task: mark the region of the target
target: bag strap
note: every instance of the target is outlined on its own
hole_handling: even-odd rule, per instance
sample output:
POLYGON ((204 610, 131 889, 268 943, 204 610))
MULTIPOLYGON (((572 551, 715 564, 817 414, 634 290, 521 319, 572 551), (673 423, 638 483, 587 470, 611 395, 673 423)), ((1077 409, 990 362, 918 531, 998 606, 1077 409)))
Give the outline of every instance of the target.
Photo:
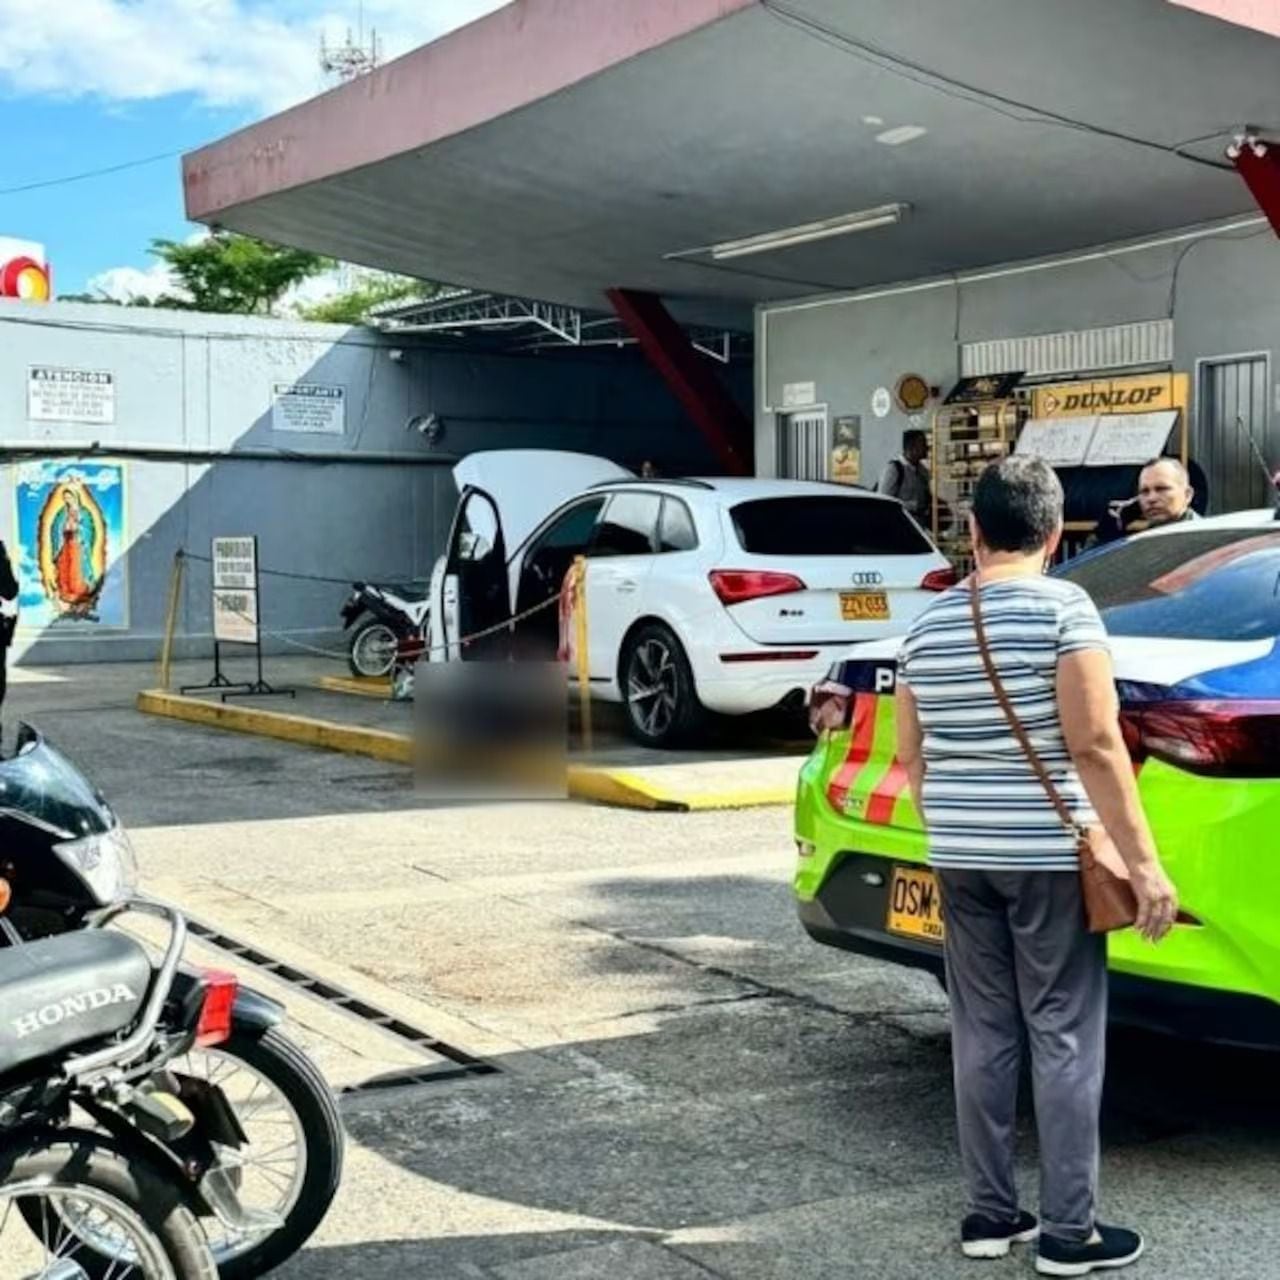
POLYGON ((1064 825, 1078 837, 1082 831, 1053 781, 1017 715, 993 661, 985 629, 980 602, 980 577, 975 573, 968 581, 974 625, 980 657, 1001 709, 1026 757, 1064 825))

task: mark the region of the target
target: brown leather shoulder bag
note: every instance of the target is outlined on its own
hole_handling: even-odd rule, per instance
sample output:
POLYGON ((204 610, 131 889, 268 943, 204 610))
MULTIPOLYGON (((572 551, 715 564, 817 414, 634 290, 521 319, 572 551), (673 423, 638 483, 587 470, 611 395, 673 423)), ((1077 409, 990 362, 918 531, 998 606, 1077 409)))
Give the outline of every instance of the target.
POLYGON ((1137 903, 1126 866, 1103 827, 1087 828, 1077 823, 1030 740, 1014 709, 993 661, 984 625, 980 600, 980 580, 975 573, 968 582, 977 643, 983 665, 1003 714, 1062 822, 1076 839, 1086 924, 1090 932, 1103 933, 1130 927, 1137 918, 1137 903))

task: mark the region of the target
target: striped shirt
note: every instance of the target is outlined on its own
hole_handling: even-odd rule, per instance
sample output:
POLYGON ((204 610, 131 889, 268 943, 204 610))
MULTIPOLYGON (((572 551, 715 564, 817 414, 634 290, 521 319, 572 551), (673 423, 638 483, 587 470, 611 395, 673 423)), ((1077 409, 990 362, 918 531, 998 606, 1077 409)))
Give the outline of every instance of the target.
MULTIPOLYGON (((937 867, 1076 870, 1075 837, 1065 828, 1008 724, 984 670, 976 640, 968 588, 963 585, 945 592, 914 620, 898 658, 898 679, 913 691, 923 733, 924 786, 922 795, 931 864, 937 867)), ((1056 669, 1060 656, 1085 649, 1108 649, 1105 629, 1093 602, 1078 585, 1038 576, 992 581, 981 588, 983 619, 993 659, 1016 713, 1077 822, 1087 825, 1098 823, 1065 745, 1056 700, 1056 669)))

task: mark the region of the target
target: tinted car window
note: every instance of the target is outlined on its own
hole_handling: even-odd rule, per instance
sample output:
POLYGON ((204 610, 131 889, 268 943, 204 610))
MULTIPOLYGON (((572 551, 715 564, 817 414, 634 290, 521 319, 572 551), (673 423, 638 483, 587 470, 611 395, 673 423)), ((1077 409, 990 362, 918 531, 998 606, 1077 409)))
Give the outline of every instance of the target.
POLYGON ((598 515, 605 503, 602 497, 580 503, 561 516, 537 538, 530 548, 530 556, 542 550, 555 549, 583 550, 589 541, 598 515))
POLYGON ((1280 636, 1280 529, 1208 529, 1135 539, 1062 567, 1054 574, 1076 583, 1087 591, 1098 607, 1109 632, 1118 635, 1140 635, 1187 639, 1249 640, 1280 636))
POLYGON ((736 505, 730 511, 735 531, 742 550, 754 554, 783 556, 916 555, 932 552, 932 545, 899 504, 875 499, 833 495, 784 497, 753 500, 736 505))
POLYGON ((697 536, 692 517, 685 503, 675 498, 664 497, 662 501, 662 511, 659 532, 659 550, 663 552, 675 552, 693 550, 698 546, 697 536))
POLYGON ((592 557, 647 554, 652 553, 659 515, 660 499, 658 495, 645 493, 619 493, 612 496, 597 529, 591 552, 592 557))

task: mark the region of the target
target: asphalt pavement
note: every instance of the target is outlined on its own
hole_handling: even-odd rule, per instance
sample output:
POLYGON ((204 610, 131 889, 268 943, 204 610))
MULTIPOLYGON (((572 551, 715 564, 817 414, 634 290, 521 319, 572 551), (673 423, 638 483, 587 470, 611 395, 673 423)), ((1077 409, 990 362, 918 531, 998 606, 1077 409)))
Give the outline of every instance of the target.
MULTIPOLYGON (((963 1261, 954 1244, 962 1203, 950 1093, 950 1057, 943 997, 930 978, 814 946, 795 922, 787 885, 793 856, 786 808, 703 814, 644 814, 568 804, 421 807, 404 772, 389 765, 138 716, 131 697, 151 676, 138 668, 69 668, 13 683, 5 710, 6 737, 20 716, 42 726, 94 776, 133 830, 149 887, 181 902, 201 920, 338 984, 499 1068, 486 1077, 377 1089, 416 1058, 399 1042, 247 969, 244 976, 288 998, 295 1030, 340 1087, 351 1144, 348 1180, 313 1246, 279 1273, 286 1280, 579 1280, 797 1280, 1031 1275, 1025 1251, 999 1264, 963 1261)), ((1280 1277, 1280 1116, 1275 1059, 1124 1033, 1113 1037, 1104 1122, 1103 1214, 1147 1231, 1150 1254, 1130 1274, 1193 1278, 1280 1277)), ((1036 1158, 1029 1100, 1019 1126, 1025 1202, 1035 1207, 1036 1158)))

